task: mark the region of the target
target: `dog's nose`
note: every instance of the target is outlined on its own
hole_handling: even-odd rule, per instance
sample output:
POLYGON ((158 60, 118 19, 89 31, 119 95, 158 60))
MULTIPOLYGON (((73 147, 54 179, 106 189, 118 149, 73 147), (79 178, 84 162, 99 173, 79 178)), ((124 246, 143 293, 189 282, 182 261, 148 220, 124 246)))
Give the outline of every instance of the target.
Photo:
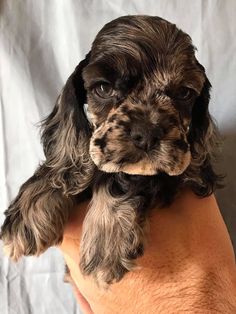
POLYGON ((139 126, 135 125, 131 130, 130 134, 133 144, 137 147, 146 151, 151 149, 155 145, 158 143, 160 138, 159 135, 160 132, 155 132, 155 130, 153 130, 147 127, 143 126, 139 126))

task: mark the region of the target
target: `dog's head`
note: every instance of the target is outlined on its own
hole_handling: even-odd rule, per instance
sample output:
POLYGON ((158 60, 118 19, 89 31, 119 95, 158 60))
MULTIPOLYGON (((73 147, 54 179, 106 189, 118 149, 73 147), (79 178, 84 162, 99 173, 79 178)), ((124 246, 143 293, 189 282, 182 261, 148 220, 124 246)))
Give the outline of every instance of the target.
POLYGON ((61 152, 57 149, 57 161, 65 159, 66 148, 68 157, 75 164, 81 163, 81 156, 89 155, 89 159, 85 163, 83 172, 85 177, 91 167, 91 159, 98 169, 107 172, 124 172, 129 174, 154 175, 161 171, 171 175, 181 175, 191 163, 192 159, 204 161, 209 152, 209 133, 211 122, 208 110, 210 84, 206 76, 204 68, 200 65, 195 56, 195 49, 189 36, 174 25, 158 17, 144 16, 125 16, 117 19, 105 25, 95 38, 90 52, 67 81, 54 112, 44 123, 45 129, 43 135, 44 146, 46 157, 56 153, 54 146, 60 147, 61 152), (84 111, 84 103, 88 104, 88 119, 84 111), (60 157, 63 152, 65 157, 60 157))
POLYGON ((206 79, 205 73, 196 60, 192 43, 190 37, 181 31, 174 25, 157 17, 137 16, 127 16, 113 21, 105 26, 98 34, 93 44, 89 64, 83 71, 83 77, 87 94, 88 109, 93 126, 93 133, 90 143, 90 155, 99 169, 108 172, 125 172, 131 174, 153 175, 163 171, 170 175, 180 175, 187 167, 192 159, 188 139, 192 117, 193 106, 201 95, 206 79))

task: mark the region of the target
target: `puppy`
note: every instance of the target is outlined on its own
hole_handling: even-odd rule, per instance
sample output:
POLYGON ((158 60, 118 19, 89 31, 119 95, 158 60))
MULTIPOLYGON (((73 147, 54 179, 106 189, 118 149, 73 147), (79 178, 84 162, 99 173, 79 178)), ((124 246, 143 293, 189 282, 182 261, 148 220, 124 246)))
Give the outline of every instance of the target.
POLYGON ((163 207, 173 202, 177 194, 187 187, 201 197, 209 196, 220 184, 220 178, 212 168, 213 152, 217 144, 217 132, 208 110, 210 84, 203 67, 195 58, 195 49, 189 36, 174 25, 158 17, 150 16, 125 16, 114 20, 104 26, 94 40, 91 50, 69 78, 60 95, 52 112, 42 123, 42 142, 46 160, 38 168, 32 177, 22 185, 18 195, 5 212, 6 217, 1 232, 1 238, 10 257, 16 261, 23 255, 39 255, 48 248, 61 242, 65 223, 74 205, 86 199, 91 200, 83 225, 83 231, 80 249, 80 269, 84 275, 92 275, 96 281, 108 284, 121 280, 124 274, 135 267, 135 259, 143 254, 145 245, 145 237, 148 214, 153 207, 163 207))

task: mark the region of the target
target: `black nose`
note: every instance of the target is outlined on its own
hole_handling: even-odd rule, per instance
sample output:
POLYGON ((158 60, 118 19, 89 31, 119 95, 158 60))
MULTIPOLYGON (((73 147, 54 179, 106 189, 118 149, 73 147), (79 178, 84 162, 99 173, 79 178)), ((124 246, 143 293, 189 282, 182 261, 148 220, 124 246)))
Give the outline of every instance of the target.
POLYGON ((153 147, 154 146, 159 143, 160 137, 160 131, 155 130, 147 127, 148 126, 140 126, 136 125, 134 126, 133 126, 130 132, 130 134, 133 144, 137 147, 146 151, 152 149, 153 147))

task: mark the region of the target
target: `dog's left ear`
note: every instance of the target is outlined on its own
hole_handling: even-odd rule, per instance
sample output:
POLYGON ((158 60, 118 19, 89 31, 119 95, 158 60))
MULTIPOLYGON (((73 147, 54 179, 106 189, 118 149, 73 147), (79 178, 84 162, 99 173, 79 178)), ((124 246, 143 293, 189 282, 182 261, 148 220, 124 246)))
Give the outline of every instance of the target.
POLYGON ((217 188, 222 186, 220 183, 222 176, 216 174, 212 166, 213 161, 215 158, 215 154, 220 142, 218 130, 209 112, 209 107, 211 83, 209 81, 206 75, 204 67, 197 61, 197 64, 200 70, 205 76, 205 80, 200 95, 197 97, 192 110, 192 117, 188 137, 188 141, 190 145, 191 154, 192 156, 191 163, 185 174, 188 181, 193 183, 193 190, 199 195, 204 196, 209 195, 217 188))
POLYGON ((211 84, 205 73, 205 69, 197 60, 197 64, 202 72, 203 72, 205 77, 205 81, 202 90, 200 94, 197 98, 194 104, 192 111, 192 118, 190 127, 189 138, 189 143, 193 145, 193 147, 196 142, 198 144, 196 145, 206 146, 207 134, 212 123, 212 120, 210 116, 208 108, 210 99, 210 94, 211 84))

